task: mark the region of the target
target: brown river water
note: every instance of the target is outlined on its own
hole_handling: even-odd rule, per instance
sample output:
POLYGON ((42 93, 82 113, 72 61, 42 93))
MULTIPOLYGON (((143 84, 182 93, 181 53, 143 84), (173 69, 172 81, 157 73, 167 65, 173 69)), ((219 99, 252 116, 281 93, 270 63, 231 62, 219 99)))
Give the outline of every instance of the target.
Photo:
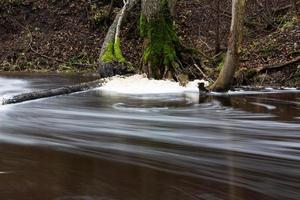
MULTIPOLYGON (((0 106, 0 200, 300 200, 300 92, 287 90, 263 93, 226 96, 221 95, 191 100, 189 96, 181 94, 147 95, 109 95, 96 89, 85 92, 33 101, 14 105, 0 106)), ((77 76, 39 75, 32 76, 16 75, 1 75, 0 80, 0 97, 7 97, 21 92, 48 88, 75 83, 89 79, 77 76)))

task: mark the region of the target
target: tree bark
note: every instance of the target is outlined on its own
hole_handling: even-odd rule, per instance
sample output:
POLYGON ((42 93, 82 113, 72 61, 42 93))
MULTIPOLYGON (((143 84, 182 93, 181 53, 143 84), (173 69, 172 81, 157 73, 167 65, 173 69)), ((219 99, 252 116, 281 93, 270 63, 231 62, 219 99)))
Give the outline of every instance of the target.
POLYGON ((134 71, 123 65, 126 64, 126 61, 122 54, 120 34, 121 28, 122 23, 127 14, 138 2, 138 0, 123 0, 124 4, 122 8, 116 16, 114 20, 108 30, 101 49, 100 56, 99 67, 99 71, 100 77, 104 78, 118 74, 118 75, 122 75, 128 73, 132 73, 130 72, 134 71))
POLYGON ((117 56, 115 52, 115 46, 120 35, 120 29, 123 20, 128 11, 130 11, 135 4, 139 1, 137 0, 125 0, 124 3, 123 7, 120 11, 116 16, 114 20, 108 30, 101 49, 100 56, 100 61, 104 63, 106 63, 114 61, 119 61, 114 57, 118 57, 117 56))
POLYGON ((212 85, 210 89, 214 91, 223 92, 227 91, 230 89, 233 79, 235 71, 239 64, 239 58, 243 32, 243 26, 245 6, 245 0, 233 0, 232 3, 232 18, 229 39, 228 44, 228 48, 226 56, 224 65, 220 73, 218 78, 213 85, 212 85))
POLYGON ((173 77, 177 77, 180 73, 179 48, 180 44, 175 30, 173 18, 175 14, 175 10, 176 0, 142 0, 142 11, 140 21, 140 29, 141 35, 144 39, 143 70, 148 76, 149 78, 153 78, 160 79, 170 77, 170 73, 173 77))

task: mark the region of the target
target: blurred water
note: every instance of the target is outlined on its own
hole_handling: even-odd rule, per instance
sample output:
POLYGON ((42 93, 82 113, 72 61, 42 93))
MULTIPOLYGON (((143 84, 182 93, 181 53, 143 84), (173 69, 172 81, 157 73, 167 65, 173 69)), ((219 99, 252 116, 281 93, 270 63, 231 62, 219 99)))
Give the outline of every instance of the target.
MULTIPOLYGON (((200 98, 194 94, 121 95, 104 93, 100 89, 91 91, 0 107, 0 199, 52 199, 57 200, 74 199, 78 200, 87 199, 112 199, 187 200, 191 199, 216 200, 238 199, 243 200, 278 199, 287 199, 296 200, 300 199, 300 94, 294 91, 281 93, 234 96, 219 96, 200 98)), ((48 88, 82 81, 79 77, 49 76, 0 77, 0 96, 42 88, 48 88)))

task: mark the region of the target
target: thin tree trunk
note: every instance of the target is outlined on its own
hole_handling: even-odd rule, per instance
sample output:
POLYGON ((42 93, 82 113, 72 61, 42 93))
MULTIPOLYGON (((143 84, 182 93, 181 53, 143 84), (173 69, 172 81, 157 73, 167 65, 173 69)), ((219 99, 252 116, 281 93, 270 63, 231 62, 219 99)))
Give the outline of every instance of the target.
POLYGON ((124 19, 126 14, 137 4, 138 0, 125 0, 124 3, 123 7, 117 15, 108 30, 102 46, 100 54, 100 58, 101 62, 105 63, 110 62, 117 61, 119 60, 114 60, 116 55, 115 54, 114 50, 116 42, 120 34, 120 28, 122 24, 123 19, 124 19))
POLYGON ((108 10, 108 14, 106 19, 106 23, 108 23, 110 20, 111 16, 113 12, 114 2, 114 0, 111 0, 111 2, 108 10))
POLYGON ((124 3, 123 7, 120 11, 116 16, 109 29, 106 34, 106 36, 102 45, 101 52, 100 51, 99 73, 102 78, 115 75, 118 74, 120 75, 132 72, 132 70, 127 68, 127 67, 123 65, 126 64, 126 60, 123 56, 121 49, 121 41, 120 37, 121 27, 123 21, 126 16, 127 13, 138 3, 138 0, 124 0, 123 3, 124 3))
POLYGON ((124 16, 124 15, 129 3, 129 0, 124 0, 124 4, 123 7, 120 12, 120 16, 117 23, 115 37, 115 45, 116 43, 119 38, 120 34, 120 30, 124 16))
POLYGON ((232 3, 232 19, 231 23, 230 34, 228 44, 228 48, 225 60, 224 66, 221 71, 218 78, 215 83, 210 87, 214 91, 222 92, 227 91, 230 89, 234 75, 235 71, 239 64, 239 58, 241 45, 242 41, 243 29, 244 14, 245 6, 245 0, 233 0, 232 3))

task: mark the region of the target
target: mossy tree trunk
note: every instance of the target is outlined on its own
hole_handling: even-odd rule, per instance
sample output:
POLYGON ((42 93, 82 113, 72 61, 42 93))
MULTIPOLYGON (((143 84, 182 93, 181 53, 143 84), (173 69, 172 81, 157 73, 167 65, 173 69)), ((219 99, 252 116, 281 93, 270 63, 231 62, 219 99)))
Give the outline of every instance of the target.
POLYGON ((140 18, 140 24, 139 26, 141 35, 144 39, 143 68, 143 70, 148 76, 150 78, 160 79, 174 77, 172 78, 178 79, 177 77, 180 73, 180 61, 179 57, 180 51, 179 52, 180 43, 175 30, 173 16, 174 18, 175 10, 176 0, 142 0, 142 10, 140 18))
POLYGON ((129 8, 132 8, 137 2, 137 0, 124 0, 124 5, 115 18, 109 29, 107 33, 104 41, 102 47, 100 55, 100 61, 104 63, 108 63, 116 61, 117 62, 123 63, 125 62, 125 58, 123 57, 122 52, 120 48, 120 29, 125 15, 129 8))
POLYGON ((106 34, 101 50, 99 58, 99 73, 101 77, 105 77, 112 76, 117 74, 122 75, 120 74, 125 74, 133 71, 132 69, 124 65, 126 64, 128 65, 124 56, 121 49, 121 42, 120 35, 122 23, 124 19, 128 13, 140 0, 124 0, 123 3, 124 3, 122 8, 116 16, 114 20, 110 26, 106 34))
POLYGON ((245 6, 245 0, 233 0, 232 3, 232 19, 231 23, 230 34, 228 44, 228 48, 226 56, 224 65, 218 77, 218 78, 212 86, 211 85, 211 90, 220 92, 224 92, 229 90, 231 86, 233 79, 235 71, 239 64, 239 59, 241 48, 242 39, 243 33, 243 26, 245 6))

